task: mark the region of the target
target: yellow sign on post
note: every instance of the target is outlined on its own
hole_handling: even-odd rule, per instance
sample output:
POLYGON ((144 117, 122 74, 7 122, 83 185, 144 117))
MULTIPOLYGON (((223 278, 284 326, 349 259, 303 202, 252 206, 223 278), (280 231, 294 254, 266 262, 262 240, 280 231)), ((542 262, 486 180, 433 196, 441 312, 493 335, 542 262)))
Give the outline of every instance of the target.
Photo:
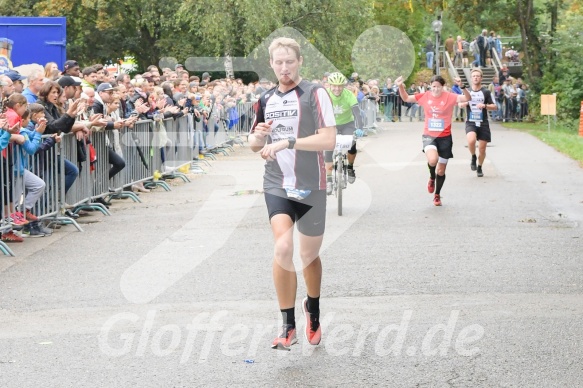
POLYGON ((550 117, 551 115, 556 116, 556 94, 551 94, 553 95, 541 95, 541 115, 547 115, 548 117, 548 131, 550 134, 550 117))
POLYGON ((556 114, 556 95, 554 94, 552 95, 541 95, 541 115, 551 115, 555 116, 556 114))

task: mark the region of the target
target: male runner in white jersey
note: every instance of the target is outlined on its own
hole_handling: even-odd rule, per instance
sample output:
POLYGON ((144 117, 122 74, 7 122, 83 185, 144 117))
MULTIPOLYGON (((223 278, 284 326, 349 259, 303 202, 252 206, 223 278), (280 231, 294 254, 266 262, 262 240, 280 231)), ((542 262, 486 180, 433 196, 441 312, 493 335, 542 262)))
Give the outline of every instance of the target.
POLYGON ((336 131, 333 111, 329 96, 323 87, 303 80, 299 74, 303 59, 300 54, 300 46, 295 40, 288 38, 276 38, 269 47, 270 65, 279 81, 277 86, 263 93, 255 105, 256 115, 248 140, 253 152, 259 152, 265 160, 264 188, 267 207, 275 242, 273 269, 274 283, 283 320, 282 332, 271 345, 273 349, 288 350, 296 343, 295 306, 297 279, 293 261, 293 229, 296 222, 299 234, 299 247, 307 293, 302 303, 302 309, 306 318, 305 337, 310 344, 317 345, 321 339, 320 315, 319 303, 322 269, 319 253, 325 228, 326 198, 325 166, 322 151, 333 149, 336 144, 336 131))
MULTIPOLYGON (((362 137, 362 128, 363 124, 357 99, 354 94, 345 88, 347 81, 346 77, 338 72, 328 75, 328 82, 331 86, 328 90, 333 106, 336 123, 337 134, 344 135, 352 135, 356 133, 362 137)), ((354 141, 347 155, 347 168, 348 182, 352 184, 356 180, 355 172, 353 167, 357 152, 356 147, 356 142, 354 141)), ((333 151, 325 151, 326 172, 327 176, 326 190, 329 196, 332 192, 332 187, 333 151)))
POLYGON ((487 110, 497 110, 497 106, 493 100, 489 89, 482 86, 482 70, 478 68, 473 68, 470 75, 471 83, 471 89, 469 90, 471 97, 470 101, 458 104, 461 107, 467 107, 467 118, 465 127, 468 144, 468 148, 471 155, 471 171, 477 171, 478 178, 483 176, 482 166, 486 156, 486 149, 487 143, 491 141, 491 133, 488 118, 487 110), (476 141, 478 141, 479 157, 476 157, 476 141))
MULTIPOLYGON (((464 84, 460 86, 464 94, 459 95, 444 91, 445 79, 437 74, 430 79, 430 90, 422 94, 408 95, 403 84, 403 78, 399 77, 395 82, 399 87, 399 93, 404 102, 417 103, 424 108, 425 116, 424 131, 422 136, 423 146, 423 151, 426 155, 430 176, 427 188, 430 194, 435 192, 433 202, 435 206, 442 206, 440 193, 446 177, 445 172, 449 158, 453 158, 452 148, 451 121, 454 107, 458 103, 467 101, 471 98, 464 84)), ((459 77, 454 82, 460 83, 459 77)))

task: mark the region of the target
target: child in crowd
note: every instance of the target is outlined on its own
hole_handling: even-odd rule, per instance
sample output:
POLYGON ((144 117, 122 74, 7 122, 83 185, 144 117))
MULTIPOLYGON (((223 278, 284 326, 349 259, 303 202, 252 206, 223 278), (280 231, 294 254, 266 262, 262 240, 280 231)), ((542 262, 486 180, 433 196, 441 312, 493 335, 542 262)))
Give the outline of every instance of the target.
POLYGON ((24 190, 26 193, 21 211, 16 210, 9 218, 23 226, 23 235, 27 237, 43 237, 52 233, 50 229, 44 228, 37 217, 30 211, 44 192, 46 186, 43 180, 29 170, 29 155, 34 155, 40 146, 42 134, 46 127, 46 120, 41 121, 36 129, 31 131, 25 128, 29 123, 29 115, 28 104, 25 97, 18 93, 13 93, 6 102, 7 109, 6 116, 10 125, 18 125, 20 131, 10 139, 21 147, 14 147, 11 160, 13 165, 14 189, 14 196, 19 203, 24 190))

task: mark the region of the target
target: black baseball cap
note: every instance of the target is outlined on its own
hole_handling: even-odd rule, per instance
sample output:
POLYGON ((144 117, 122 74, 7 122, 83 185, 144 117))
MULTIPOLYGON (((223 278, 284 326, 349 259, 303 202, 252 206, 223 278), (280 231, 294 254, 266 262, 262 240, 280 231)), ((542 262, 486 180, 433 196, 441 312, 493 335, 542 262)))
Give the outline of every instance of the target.
POLYGON ((68 69, 76 67, 79 67, 79 65, 77 61, 73 60, 67 60, 64 65, 64 66, 62 74, 64 74, 68 69))
POLYGON ((76 81, 73 77, 66 75, 61 77, 60 77, 57 82, 61 87, 74 86, 80 86, 81 84, 81 82, 76 81))

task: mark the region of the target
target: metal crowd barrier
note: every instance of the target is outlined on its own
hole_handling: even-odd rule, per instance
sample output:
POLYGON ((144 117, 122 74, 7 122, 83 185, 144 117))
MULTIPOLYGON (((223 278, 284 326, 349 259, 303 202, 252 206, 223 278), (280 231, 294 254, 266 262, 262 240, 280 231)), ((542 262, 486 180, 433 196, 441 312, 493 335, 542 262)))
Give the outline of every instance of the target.
POLYGON ((380 99, 379 103, 380 107, 380 111, 383 116, 384 121, 401 121, 402 119, 403 107, 406 111, 407 107, 403 105, 403 102, 399 94, 380 94, 380 99))
MULTIPOLYGON (((13 171, 14 162, 13 161, 14 148, 9 145, 5 150, 2 150, 2 154, 0 174, 0 182, 2 185, 2 205, 0 225, 0 232, 3 234, 7 234, 13 232, 13 226, 11 222, 10 215, 14 210, 14 199, 15 183, 13 171)), ((0 250, 6 255, 15 256, 13 252, 4 241, 0 241, 0 250)))
MULTIPOLYGON (((123 158, 126 162, 126 167, 113 178, 113 186, 118 192, 126 187, 145 182, 153 179, 153 172, 151 171, 152 161, 152 156, 150 152, 150 143, 152 122, 148 120, 143 120, 135 123, 133 127, 125 129, 120 134, 120 144, 123 158)), ((141 202, 136 196, 134 200, 141 202)))
POLYGON ((373 130, 377 127, 376 123, 378 106, 375 99, 365 98, 359 104, 359 106, 363 120, 363 130, 367 130, 369 131, 373 130))
POLYGON ((254 104, 253 102, 237 103, 235 106, 227 109, 226 120, 230 138, 237 144, 242 144, 241 138, 244 136, 248 136, 252 125, 255 112, 253 108, 254 104))
MULTIPOLYGON (((233 123, 221 117, 211 117, 208 122, 209 130, 203 140, 204 127, 202 120, 197 122, 191 114, 175 119, 165 119, 162 124, 148 120, 136 122, 133 127, 121 130, 118 138, 112 130, 97 131, 79 141, 74 134, 62 134, 60 142, 44 151, 39 151, 34 155, 25 155, 18 144, 10 144, 2 153, 0 175, 3 203, 0 222, 0 233, 8 233, 17 227, 10 222, 10 216, 17 209, 23 213, 27 189, 19 168, 25 159, 28 171, 43 180, 45 184, 42 194, 29 211, 36 216, 51 223, 72 224, 80 231, 84 231, 73 218, 63 215, 68 208, 75 212, 85 209, 99 210, 107 215, 111 215, 103 204, 94 201, 99 198, 114 198, 127 195, 139 202, 138 197, 126 188, 143 181, 147 187, 162 186, 166 191, 171 189, 162 179, 179 177, 189 182, 185 174, 179 171, 186 167, 190 170, 199 154, 199 150, 212 144, 214 148, 207 154, 213 157, 217 153, 228 155, 227 150, 232 150, 233 137, 239 136, 250 128, 243 119, 233 123), (110 149, 124 159, 125 167, 109 180, 110 163, 109 155, 110 149), (78 168, 79 174, 66 194, 65 191, 65 160, 69 161, 78 168), (91 157, 91 149, 95 149, 95 161, 91 157)), ((5 242, 0 241, 0 251, 7 255, 15 255, 5 242)), ((250 109, 244 114, 252 113, 251 104, 243 107, 250 109)), ((43 141, 52 136, 45 135, 43 141)))
POLYGON ((501 114, 502 118, 501 118, 504 122, 511 121, 523 121, 525 117, 529 115, 529 105, 527 99, 521 100, 517 98, 506 98, 506 96, 501 104, 501 109, 497 112, 501 114))
MULTIPOLYGON (((105 134, 102 132, 93 132, 89 139, 78 140, 74 134, 65 134, 61 142, 62 146, 61 157, 76 165, 79 171, 79 175, 71 187, 67 194, 62 193, 67 207, 71 207, 74 214, 84 209, 95 210, 101 211, 104 215, 110 215, 109 211, 101 204, 94 202, 94 198, 102 197, 106 194, 95 196, 94 194, 104 186, 103 180, 101 176, 104 168, 109 168, 106 151, 104 157, 105 139, 105 134), (89 142, 95 150, 96 154, 96 161, 91 164, 90 155, 89 142)), ((73 220, 64 223, 77 223, 73 220)), ((107 193, 107 181, 105 185, 107 193)), ((64 172, 64 159, 63 162, 63 170, 64 172)))

